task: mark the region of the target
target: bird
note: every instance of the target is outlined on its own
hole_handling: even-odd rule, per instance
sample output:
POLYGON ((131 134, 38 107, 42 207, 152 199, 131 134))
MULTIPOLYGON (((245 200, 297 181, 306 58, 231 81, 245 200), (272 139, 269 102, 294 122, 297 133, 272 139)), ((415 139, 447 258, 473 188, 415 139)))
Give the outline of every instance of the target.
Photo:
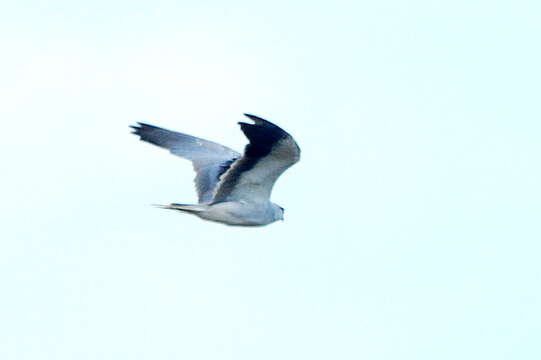
POLYGON ((244 114, 253 123, 239 122, 240 128, 249 141, 242 155, 236 151, 214 142, 179 132, 169 130, 145 123, 138 122, 137 125, 130 125, 133 134, 138 135, 140 140, 167 149, 173 154, 190 161, 196 173, 194 181, 198 198, 198 204, 188 204, 172 203, 168 205, 155 205, 160 208, 174 210, 194 215, 202 219, 227 225, 251 227, 268 225, 284 218, 284 208, 270 201, 271 192, 275 183, 282 173, 300 160, 300 148, 292 136, 281 128, 267 120, 251 114, 244 114))

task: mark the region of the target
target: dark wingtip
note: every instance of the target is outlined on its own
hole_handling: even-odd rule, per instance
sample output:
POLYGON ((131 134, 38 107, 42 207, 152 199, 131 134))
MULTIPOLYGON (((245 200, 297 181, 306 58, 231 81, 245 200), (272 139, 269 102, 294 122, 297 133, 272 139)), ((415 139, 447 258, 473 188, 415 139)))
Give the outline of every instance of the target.
POLYGON ((145 123, 139 122, 137 122, 137 125, 129 125, 129 127, 133 130, 131 133, 136 135, 140 135, 141 136, 143 132, 150 129, 155 129, 159 127, 145 123))
POLYGON ((131 134, 137 135, 141 135, 140 134, 141 127, 139 127, 135 125, 130 125, 128 126, 132 129, 131 134))
POLYGON ((266 127, 266 128, 281 132, 287 135, 289 135, 285 131, 278 126, 271 122, 262 118, 248 113, 243 114, 254 122, 254 124, 239 122, 242 128, 247 127, 247 128, 256 126, 259 127, 266 127))
POLYGON ((253 121, 257 124, 258 123, 264 122, 264 123, 268 122, 268 121, 264 119, 254 115, 247 113, 242 114, 247 117, 253 121))
POLYGON ((141 127, 157 128, 159 127, 150 124, 141 122, 137 122, 137 124, 141 127))

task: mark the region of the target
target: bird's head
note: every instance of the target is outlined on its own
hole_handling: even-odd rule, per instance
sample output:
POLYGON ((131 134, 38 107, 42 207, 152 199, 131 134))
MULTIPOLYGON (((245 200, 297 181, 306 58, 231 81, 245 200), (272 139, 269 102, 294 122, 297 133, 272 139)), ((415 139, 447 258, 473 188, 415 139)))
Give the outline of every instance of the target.
POLYGON ((272 205, 273 209, 274 221, 282 220, 283 222, 284 218, 284 208, 281 207, 276 204, 273 203, 272 205))

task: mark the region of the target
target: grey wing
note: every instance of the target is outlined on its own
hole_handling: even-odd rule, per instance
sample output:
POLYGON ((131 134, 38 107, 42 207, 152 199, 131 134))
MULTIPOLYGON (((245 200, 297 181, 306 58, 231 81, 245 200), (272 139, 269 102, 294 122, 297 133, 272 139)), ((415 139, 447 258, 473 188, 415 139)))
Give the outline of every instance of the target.
POLYGON ((240 122, 241 129, 249 140, 242 157, 235 161, 221 177, 220 181, 216 188, 213 202, 234 201, 264 202, 269 200, 274 184, 280 175, 291 166, 300 160, 300 149, 292 136, 277 126, 268 121, 252 115, 244 114, 255 122, 252 124, 240 122))
POLYGON ((199 201, 201 203, 212 201, 213 194, 220 177, 241 154, 225 146, 206 140, 182 133, 172 131, 144 123, 138 123, 138 126, 131 126, 134 134, 140 136, 140 140, 150 143, 169 150, 171 153, 191 161, 196 172, 195 183, 199 201))

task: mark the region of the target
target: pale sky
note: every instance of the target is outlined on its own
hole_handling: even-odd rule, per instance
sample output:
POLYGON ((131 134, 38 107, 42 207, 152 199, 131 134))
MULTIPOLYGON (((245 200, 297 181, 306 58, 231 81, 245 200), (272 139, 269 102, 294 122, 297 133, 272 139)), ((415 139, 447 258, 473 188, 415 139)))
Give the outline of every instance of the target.
POLYGON ((171 359, 207 360, 346 359, 387 360, 532 360, 541 358, 541 210, 540 7, 536 1, 404 1, 264 2, 96 1, 90 3, 66 1, 21 1, 0 5, 0 118, 2 122, 0 234, 0 359, 18 360, 171 359), (294 136, 302 149, 302 160, 279 179, 271 199, 286 209, 284 221, 262 228, 233 228, 149 206, 154 203, 195 202, 191 164, 130 135, 128 125, 141 121, 203 137, 242 151, 246 141, 236 124, 245 111, 272 120, 294 136))

